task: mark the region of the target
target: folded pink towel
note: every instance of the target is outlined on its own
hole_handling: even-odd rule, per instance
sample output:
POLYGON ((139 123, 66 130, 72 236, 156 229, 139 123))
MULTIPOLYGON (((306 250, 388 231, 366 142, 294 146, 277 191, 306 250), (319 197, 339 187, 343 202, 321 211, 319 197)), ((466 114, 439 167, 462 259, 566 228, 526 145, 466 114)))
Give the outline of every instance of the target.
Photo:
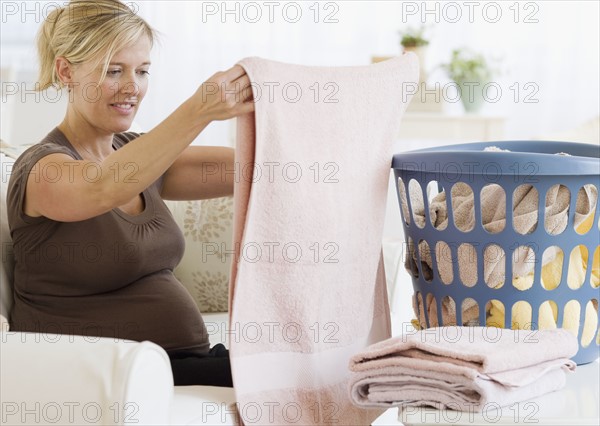
POLYGON ((382 257, 382 236, 393 143, 400 133, 402 116, 418 77, 417 55, 406 55, 372 65, 349 67, 320 67, 289 64, 257 58, 247 58, 241 61, 253 85, 256 112, 238 118, 236 161, 240 175, 234 186, 234 241, 235 252, 230 285, 230 354, 234 386, 242 420, 247 424, 312 424, 367 425, 382 413, 383 409, 362 409, 352 404, 347 389, 350 373, 347 368, 350 356, 375 342, 390 338, 391 330, 382 257))
POLYGON ((489 404, 502 407, 560 389, 566 384, 566 371, 574 371, 577 365, 569 359, 578 351, 578 342, 572 334, 563 329, 535 331, 477 327, 463 327, 451 326, 428 329, 390 339, 372 345, 364 351, 352 357, 349 368, 352 372, 350 391, 354 403, 359 407, 422 406, 480 413, 489 404))

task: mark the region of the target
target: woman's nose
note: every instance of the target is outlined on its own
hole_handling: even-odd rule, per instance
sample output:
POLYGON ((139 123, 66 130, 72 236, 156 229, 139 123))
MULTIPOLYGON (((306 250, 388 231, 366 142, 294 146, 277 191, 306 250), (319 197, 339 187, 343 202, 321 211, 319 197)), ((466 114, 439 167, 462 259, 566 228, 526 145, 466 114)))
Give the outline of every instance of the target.
POLYGON ((139 82, 137 82, 135 76, 135 72, 133 76, 128 78, 124 83, 122 88, 122 92, 128 95, 136 95, 139 93, 140 89, 139 82))

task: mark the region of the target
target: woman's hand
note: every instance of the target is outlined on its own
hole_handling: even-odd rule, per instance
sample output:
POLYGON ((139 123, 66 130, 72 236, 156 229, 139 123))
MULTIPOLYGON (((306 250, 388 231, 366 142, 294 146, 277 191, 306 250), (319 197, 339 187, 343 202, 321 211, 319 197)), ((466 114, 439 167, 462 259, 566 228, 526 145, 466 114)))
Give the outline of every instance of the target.
POLYGON ((195 100, 201 104, 200 109, 209 121, 216 120, 225 120, 254 111, 254 102, 249 79, 244 69, 238 65, 235 66, 225 71, 217 72, 201 85, 194 95, 195 100))

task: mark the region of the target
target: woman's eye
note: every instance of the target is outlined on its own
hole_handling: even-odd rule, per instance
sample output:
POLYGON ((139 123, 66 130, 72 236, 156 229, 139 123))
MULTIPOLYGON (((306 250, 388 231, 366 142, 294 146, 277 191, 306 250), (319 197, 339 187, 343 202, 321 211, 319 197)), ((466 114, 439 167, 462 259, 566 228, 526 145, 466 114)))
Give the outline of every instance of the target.
POLYGON ((109 75, 117 75, 122 71, 120 70, 108 70, 107 73, 109 75))
POLYGON ((138 71, 140 75, 146 76, 150 75, 149 71, 145 70, 141 70, 139 71, 138 71))

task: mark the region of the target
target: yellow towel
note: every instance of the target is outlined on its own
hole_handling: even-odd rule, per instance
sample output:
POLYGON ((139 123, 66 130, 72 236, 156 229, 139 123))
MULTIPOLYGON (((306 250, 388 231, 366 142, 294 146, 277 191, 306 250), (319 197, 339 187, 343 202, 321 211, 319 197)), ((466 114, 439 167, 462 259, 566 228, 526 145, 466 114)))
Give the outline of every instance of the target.
MULTIPOLYGON (((598 326, 597 309, 590 301, 584 308, 576 301, 570 301, 564 307, 563 328, 567 329, 576 336, 578 334, 581 309, 585 309, 584 327, 582 333, 581 340, 582 346, 587 346, 594 338, 598 326)), ((588 257, 588 249, 581 244, 571 251, 568 268, 567 285, 574 289, 579 288, 583 282, 587 271, 588 257)), ((554 260, 543 266, 541 281, 543 287, 548 290, 553 290, 559 286, 561 277, 564 257, 563 251, 559 251, 554 260)), ((526 301, 519 301, 513 306, 511 328, 530 328, 530 323, 537 321, 532 315, 532 307, 526 301)), ((546 301, 540 307, 538 323, 539 329, 552 329, 557 328, 558 313, 556 304, 546 301)), ((493 299, 485 325, 505 328, 505 309, 503 303, 493 299)), ((600 248, 597 248, 593 256, 591 276, 590 280, 593 287, 598 289, 600 282, 600 248)), ((526 276, 513 278, 513 286, 520 290, 525 290, 531 287, 533 283, 533 272, 526 276)), ((594 209, 576 228, 578 233, 583 234, 589 231, 593 225, 594 216, 594 209)))
MULTIPOLYGON (((533 318, 531 306, 526 301, 518 301, 513 308, 512 313, 511 329, 530 328, 530 322, 538 322, 539 329, 552 329, 557 328, 558 309, 555 303, 547 301, 540 305, 539 319, 533 318)), ((584 246, 577 246, 571 253, 568 267, 567 284, 571 288, 578 288, 583 281, 587 272, 588 252, 584 246)), ((558 251, 554 260, 543 266, 541 279, 542 285, 546 290, 555 290, 560 283, 563 265, 564 255, 562 251, 558 251)), ((583 346, 587 346, 593 339, 598 326, 596 307, 591 304, 590 308, 585 307, 585 321, 581 339, 583 346)), ((562 328, 566 328, 574 334, 578 335, 580 312, 581 307, 575 300, 565 306, 562 328)), ((505 307, 500 301, 492 300, 486 321, 487 326, 505 328, 505 307)), ((600 281, 600 249, 595 249, 592 265, 591 283, 594 288, 598 288, 600 281)), ((523 277, 517 276, 513 278, 513 286, 520 290, 526 290, 533 286, 533 272, 523 277)))
MULTIPOLYGON (((511 328, 515 329, 530 328, 532 322, 537 323, 539 329, 557 329, 558 308, 554 302, 546 301, 540 305, 539 316, 533 314, 531 305, 525 301, 519 301, 512 308, 511 328)), ((581 309, 585 309, 585 317, 581 340, 583 346, 587 346, 594 338, 598 325, 597 311, 599 307, 591 302, 584 307, 574 300, 559 308, 564 310, 562 326, 577 336, 580 324, 581 309)), ((579 190, 575 219, 576 233, 585 234, 590 231, 594 225, 597 190, 592 185, 587 185, 579 190)), ((581 245, 574 248, 570 253, 569 260, 566 285, 573 289, 583 286, 587 270, 589 257, 588 249, 581 245)), ((541 283, 546 290, 554 290, 559 286, 563 268, 564 254, 562 250, 558 250, 553 259, 542 266, 541 283)), ((528 252, 522 252, 514 268, 515 274, 512 281, 514 288, 522 291, 530 289, 534 282, 534 271, 527 271, 528 252)), ((546 200, 546 218, 545 227, 559 233, 563 231, 568 223, 568 212, 564 208, 559 216, 555 210, 557 204, 550 199, 550 190, 546 200)), ((434 198, 430 207, 431 218, 437 228, 445 229, 447 220, 445 192, 441 192, 434 198)), ((462 200, 462 204, 453 208, 463 207, 458 216, 468 221, 475 221, 468 213, 473 209, 473 198, 470 188, 463 185, 458 193, 453 195, 453 204, 462 200)), ((505 328, 505 307, 499 300, 492 300, 486 308, 487 312, 486 325, 505 328)), ((600 285, 600 245, 594 250, 590 280, 592 286, 597 289, 600 285)), ((498 281, 504 282, 504 267, 495 267, 494 261, 486 259, 486 265, 492 273, 486 277, 486 283, 498 281)), ((419 190, 414 196, 420 199, 415 211, 415 220, 419 219, 420 227, 425 225, 425 214, 422 196, 419 190)), ((568 207, 568 190, 562 185, 556 185, 552 193, 555 197, 562 196, 562 201, 559 206, 568 207)), ((431 256, 429 247, 426 242, 420 242, 419 249, 421 260, 431 268, 431 256)), ((438 263, 438 269, 441 276, 452 276, 452 261, 438 263)), ((490 207, 487 211, 485 224, 497 226, 497 211, 490 207)), ((477 268, 476 262, 462 261, 461 266, 467 276, 474 276, 473 269, 477 268)), ((505 193, 498 187, 488 189, 486 200, 495 199, 505 193), (499 189, 501 194, 495 193, 499 189)), ((407 264, 413 261, 416 270, 416 254, 412 252, 412 256, 407 256, 407 264)), ((422 302, 419 302, 419 310, 422 314, 420 327, 425 323, 422 302)), ((472 255, 459 255, 459 259, 473 259, 472 255)), ((531 191, 525 188, 519 196, 524 197, 531 191)), ((442 258, 436 245, 436 258, 442 258)), ((521 218, 531 211, 520 211, 521 218)), ((495 262, 503 261, 502 257, 497 256, 495 262)), ((450 305, 451 316, 456 307, 450 305)), ((600 332, 596 339, 600 342, 600 332)), ((469 223, 467 228, 473 227, 469 223)), ((445 325, 447 320, 443 318, 445 325)))

